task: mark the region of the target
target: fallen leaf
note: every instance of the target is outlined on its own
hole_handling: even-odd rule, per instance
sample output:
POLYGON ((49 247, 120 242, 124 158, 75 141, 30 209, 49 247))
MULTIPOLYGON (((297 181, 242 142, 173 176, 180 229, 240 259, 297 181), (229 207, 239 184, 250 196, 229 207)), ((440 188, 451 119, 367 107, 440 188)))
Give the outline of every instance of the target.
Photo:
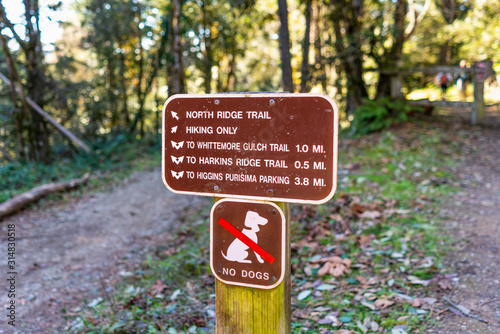
POLYGON ((310 296, 310 295, 312 292, 312 290, 305 290, 303 291, 302 291, 298 294, 297 298, 300 302, 301 301, 305 299, 310 296))
POLYGON ((348 323, 352 321, 352 318, 348 316, 344 316, 337 318, 343 323, 348 323))
POLYGON ((90 302, 87 306, 90 307, 94 307, 101 303, 103 300, 103 298, 99 297, 95 299, 90 302))
POLYGON ((411 301, 411 305, 414 307, 419 307, 425 303, 425 301, 423 299, 419 298, 415 298, 415 299, 411 301))
POLYGON ((346 267, 350 267, 352 263, 352 260, 351 260, 347 258, 343 259, 342 258, 342 262, 346 267))
POLYGON ((181 291, 182 290, 178 289, 174 291, 170 297, 171 302, 172 301, 174 300, 180 295, 181 291))
POLYGON ((367 281, 368 280, 364 277, 360 275, 358 275, 357 277, 356 275, 356 280, 358 280, 362 285, 366 285, 367 281))
POLYGON ((336 316, 335 314, 329 314, 322 319, 317 322, 319 324, 330 324, 333 326, 337 326, 339 325, 339 321, 336 316))
POLYGON ((320 277, 325 275, 328 274, 332 266, 332 263, 330 262, 326 262, 319 270, 317 274, 320 276, 320 277))
POLYGON ((428 286, 430 282, 429 280, 422 280, 416 276, 408 275, 407 277, 409 281, 413 284, 423 285, 424 286, 428 286))
POLYGON ((363 334, 367 334, 365 333, 369 330, 359 321, 356 322, 357 327, 361 330, 363 334))
POLYGON ((371 219, 376 219, 381 217, 382 216, 381 212, 377 211, 366 211, 359 215, 360 218, 371 219))
POLYGON ((351 207, 352 213, 358 217, 366 211, 366 208, 362 205, 358 203, 354 203, 351 207))
POLYGON ((339 276, 343 275, 346 269, 346 266, 343 264, 333 264, 333 265, 330 269, 329 273, 333 276, 335 277, 339 277, 339 276))
POLYGON ((338 256, 333 256, 329 257, 324 257, 317 259, 311 261, 311 263, 329 262, 338 263, 342 262, 342 258, 338 256))
POLYGON ((366 317, 363 321, 363 325, 365 328, 370 329, 371 320, 370 317, 366 317))
POLYGON ((366 307, 372 310, 376 310, 377 308, 372 304, 365 301, 361 301, 360 303, 366 307))
POLYGON ((446 290, 452 290, 453 288, 453 282, 451 278, 451 277, 444 275, 438 274, 438 275, 430 280, 430 283, 433 284, 437 284, 441 289, 446 290))
POLYGON ((401 328, 393 328, 391 332, 391 334, 407 334, 407 331, 401 328))
POLYGON ((378 299, 374 302, 374 306, 379 309, 384 309, 394 304, 394 301, 387 299, 378 299))
POLYGON ((317 290, 322 291, 327 291, 332 290, 336 288, 336 286, 331 284, 322 284, 317 287, 317 290))
POLYGON ((164 289, 168 288, 168 286, 163 284, 161 281, 161 280, 158 279, 155 284, 152 285, 150 289, 151 295, 154 296, 159 294, 163 292, 164 289))
POLYGON ((357 240, 360 247, 366 247, 370 245, 373 238, 374 240, 375 236, 373 234, 368 236, 364 235, 360 235, 357 240))

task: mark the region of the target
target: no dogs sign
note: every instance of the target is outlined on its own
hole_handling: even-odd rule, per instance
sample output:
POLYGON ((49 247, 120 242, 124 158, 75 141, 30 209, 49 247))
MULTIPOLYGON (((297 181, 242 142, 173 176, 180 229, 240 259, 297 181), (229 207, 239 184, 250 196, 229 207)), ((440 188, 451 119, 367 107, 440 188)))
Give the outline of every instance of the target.
POLYGON ((270 202, 223 199, 214 204, 211 213, 211 268, 215 276, 221 281, 228 284, 265 289, 271 289, 280 284, 284 277, 285 241, 285 215, 279 206, 270 202))

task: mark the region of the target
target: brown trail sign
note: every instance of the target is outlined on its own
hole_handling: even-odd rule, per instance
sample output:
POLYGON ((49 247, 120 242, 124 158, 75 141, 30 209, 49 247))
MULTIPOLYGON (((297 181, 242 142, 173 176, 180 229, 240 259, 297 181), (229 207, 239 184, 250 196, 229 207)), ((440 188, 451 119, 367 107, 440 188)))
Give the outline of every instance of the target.
POLYGON ((290 214, 288 202, 319 204, 326 202, 333 196, 336 188, 337 161, 338 113, 336 105, 328 96, 319 94, 240 93, 236 94, 191 95, 175 95, 166 101, 163 111, 163 144, 162 177, 167 189, 177 193, 210 196, 218 199, 211 211, 211 243, 210 266, 216 278, 216 330, 218 334, 265 333, 291 333, 290 266, 290 214), (265 202, 261 200, 275 201, 280 203, 265 202))
POLYGON ((219 197, 229 197, 318 204, 328 201, 334 194, 336 185, 338 112, 335 104, 328 96, 317 94, 216 94, 212 95, 175 95, 166 102, 163 111, 163 181, 172 192, 219 197))

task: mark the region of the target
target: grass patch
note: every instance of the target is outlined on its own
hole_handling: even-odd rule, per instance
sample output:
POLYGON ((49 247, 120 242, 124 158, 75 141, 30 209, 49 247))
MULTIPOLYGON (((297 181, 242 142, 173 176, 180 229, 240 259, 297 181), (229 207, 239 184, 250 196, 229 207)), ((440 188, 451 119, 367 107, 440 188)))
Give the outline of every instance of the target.
MULTIPOLYGON (((383 133, 354 140, 341 140, 339 174, 337 195, 329 202, 318 206, 292 205, 292 333, 424 333, 434 313, 444 308, 438 297, 442 291, 451 288, 452 278, 442 265, 442 258, 451 243, 446 236, 440 234, 438 210, 445 197, 457 190, 453 171, 459 164, 460 133, 451 141, 450 134, 429 124, 403 126, 383 133)), ((150 251, 143 263, 116 287, 113 296, 94 305, 90 302, 79 314, 69 317, 72 322, 70 331, 81 333, 213 333, 215 312, 214 281, 209 268, 209 225, 207 208, 197 216, 188 217, 162 241, 162 246, 150 251)))

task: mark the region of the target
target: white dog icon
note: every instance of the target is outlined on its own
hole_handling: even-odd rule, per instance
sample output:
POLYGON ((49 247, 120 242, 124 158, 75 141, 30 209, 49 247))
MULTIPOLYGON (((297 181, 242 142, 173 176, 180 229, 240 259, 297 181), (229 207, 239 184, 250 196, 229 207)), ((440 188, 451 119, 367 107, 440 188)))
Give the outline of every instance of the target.
MULTIPOLYGON (((245 235, 257 244, 258 244, 257 232, 261 231, 260 230, 259 225, 264 225, 268 223, 267 219, 262 217, 257 213, 253 211, 248 211, 246 215, 244 226, 248 228, 243 229, 242 233, 245 235)), ((252 261, 247 258, 249 254, 248 249, 250 248, 244 243, 236 238, 230 245, 227 250, 227 256, 221 251, 222 254, 226 260, 235 262, 246 263, 252 263, 252 261)), ((258 253, 254 252, 258 261, 261 263, 264 263, 264 261, 258 253)))

